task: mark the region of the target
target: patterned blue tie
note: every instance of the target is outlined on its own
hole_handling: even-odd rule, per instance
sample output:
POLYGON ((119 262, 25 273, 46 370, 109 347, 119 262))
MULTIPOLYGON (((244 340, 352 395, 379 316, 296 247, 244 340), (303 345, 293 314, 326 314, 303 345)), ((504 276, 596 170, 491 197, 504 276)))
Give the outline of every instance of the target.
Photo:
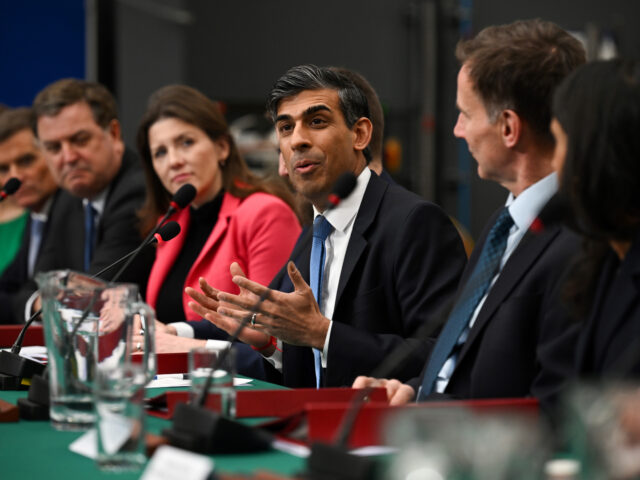
MULTIPOLYGON (((314 219, 312 246, 310 262, 310 285, 315 298, 322 312, 321 298, 322 294, 323 277, 325 258, 325 241, 328 236, 333 230, 333 226, 321 214, 314 219)), ((313 349, 315 363, 316 383, 318 389, 321 384, 321 376, 322 372, 321 365, 321 353, 319 349, 313 349)))
POLYGON ((85 231, 84 254, 84 271, 88 273, 93 253, 95 242, 96 231, 95 226, 95 220, 97 212, 91 203, 92 202, 87 202, 85 206, 85 231))
MULTIPOLYGON (((452 311, 445 326, 440 334, 430 357, 418 395, 417 401, 423 401, 434 389, 438 374, 449 357, 456 354, 455 350, 461 336, 465 331, 479 302, 485 295, 493 278, 499 270, 501 260, 505 250, 509 232, 514 222, 505 206, 491 230, 475 267, 452 311)), ((462 340, 466 340, 466 334, 462 340)))
POLYGON ((31 218, 30 229, 30 239, 28 255, 28 272, 30 277, 33 276, 35 265, 42 239, 44 227, 46 222, 40 219, 31 218))

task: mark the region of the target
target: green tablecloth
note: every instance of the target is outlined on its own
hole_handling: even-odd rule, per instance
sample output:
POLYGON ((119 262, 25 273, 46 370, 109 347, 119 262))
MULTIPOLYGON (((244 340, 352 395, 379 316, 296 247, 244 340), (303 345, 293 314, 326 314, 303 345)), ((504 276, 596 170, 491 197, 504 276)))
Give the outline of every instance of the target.
MULTIPOLYGON (((62 479, 66 480, 87 478, 134 479, 140 476, 141 472, 124 473, 100 472, 92 460, 69 451, 69 444, 81 436, 83 432, 61 432, 53 429, 48 422, 22 420, 16 423, 0 423, 0 479, 5 480, 21 479, 48 480, 62 479)), ((228 472, 249 473, 259 469, 290 475, 301 471, 304 465, 304 460, 281 452, 273 451, 257 454, 227 455, 214 455, 215 471, 228 472)), ((147 416, 147 432, 159 434, 163 428, 169 427, 170 422, 155 417, 147 416)), ((0 392, 0 399, 16 404, 18 398, 25 397, 27 392, 0 392)), ((242 388, 265 389, 282 388, 271 384, 254 380, 251 386, 242 388)), ((162 389, 149 389, 146 396, 154 396, 162 392, 162 389)))

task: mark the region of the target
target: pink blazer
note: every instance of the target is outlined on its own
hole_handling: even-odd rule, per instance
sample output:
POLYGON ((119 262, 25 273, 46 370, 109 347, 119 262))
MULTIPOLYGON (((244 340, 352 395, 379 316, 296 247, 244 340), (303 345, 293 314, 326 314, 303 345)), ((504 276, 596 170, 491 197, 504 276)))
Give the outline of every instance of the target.
MULTIPOLYGON (((272 195, 264 193, 254 193, 243 200, 225 192, 217 222, 186 278, 185 285, 199 289, 198 279, 203 276, 215 288, 227 292, 238 293, 239 289, 231 280, 229 267, 232 262, 238 262, 247 277, 266 286, 286 262, 301 230, 298 220, 294 213, 284 201, 272 195)), ((172 216, 171 220, 175 220, 180 224, 182 233, 176 238, 158 246, 155 260, 149 278, 146 298, 148 303, 155 308, 160 288, 184 244, 185 234, 188 230, 190 221, 190 209, 186 208, 172 216)), ((199 316, 186 306, 190 298, 183 292, 183 306, 187 320, 201 320, 199 316)), ((173 319, 162 319, 162 312, 158 312, 158 318, 170 323, 173 319)))

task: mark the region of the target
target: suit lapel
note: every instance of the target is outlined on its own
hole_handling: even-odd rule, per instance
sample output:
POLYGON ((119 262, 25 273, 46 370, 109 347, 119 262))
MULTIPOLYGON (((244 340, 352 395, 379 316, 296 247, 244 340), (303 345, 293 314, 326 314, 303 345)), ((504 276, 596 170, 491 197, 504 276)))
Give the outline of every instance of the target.
POLYGON ((560 226, 552 226, 540 233, 534 233, 529 230, 522 239, 508 260, 495 283, 492 287, 479 313, 460 354, 458 362, 462 361, 466 353, 485 326, 502 303, 510 294, 522 278, 547 247, 560 232, 560 226))
POLYGON ((176 221, 180 226, 182 234, 178 236, 170 242, 163 243, 157 247, 161 254, 157 254, 150 273, 147 289, 147 301, 154 306, 157 302, 157 298, 161 288, 167 276, 184 245, 190 222, 190 211, 188 207, 169 217, 169 221, 176 221))
POLYGON ((218 217, 218 219, 214 226, 212 231, 196 260, 190 270, 194 270, 209 252, 214 252, 217 250, 213 247, 220 241, 227 230, 229 225, 230 219, 241 203, 241 199, 228 193, 225 193, 218 217))
POLYGON ((368 243, 365 233, 373 223, 376 217, 379 206, 388 187, 388 183, 380 179, 374 174, 372 174, 366 189, 356 217, 349 241, 338 285, 334 310, 338 312, 338 307, 343 293, 356 266, 368 243))

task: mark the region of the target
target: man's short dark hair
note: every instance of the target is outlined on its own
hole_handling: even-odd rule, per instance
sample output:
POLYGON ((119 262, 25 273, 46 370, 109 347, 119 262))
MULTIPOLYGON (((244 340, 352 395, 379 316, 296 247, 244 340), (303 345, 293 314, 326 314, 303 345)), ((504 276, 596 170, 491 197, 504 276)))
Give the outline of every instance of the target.
MULTIPOLYGON (((284 99, 294 96, 303 91, 310 90, 329 89, 336 90, 338 94, 340 107, 347 126, 351 129, 361 117, 370 118, 369 108, 366 96, 349 78, 328 67, 320 67, 310 64, 293 67, 276 81, 269 95, 267 103, 267 112, 275 123, 279 103, 284 99)), ((368 146, 363 152, 368 162, 372 158, 368 146)))
POLYGON ((495 121, 499 113, 505 109, 512 109, 525 120, 542 141, 553 144, 553 138, 549 129, 551 117, 551 102, 554 89, 569 73, 586 61, 585 51, 580 42, 556 24, 538 19, 533 19, 484 28, 475 38, 459 41, 456 50, 456 55, 460 63, 468 67, 469 77, 475 89, 481 98, 491 120, 495 121))
POLYGON ((4 142, 17 133, 25 129, 31 129, 32 119, 32 112, 30 108, 22 108, 10 109, 0 112, 0 142, 4 142))
POLYGON ((106 87, 98 83, 69 78, 57 81, 44 88, 35 98, 32 106, 34 113, 34 131, 37 135, 36 121, 42 116, 55 116, 65 107, 81 102, 86 102, 91 109, 94 121, 105 130, 110 124, 112 120, 117 119, 117 109, 115 99, 106 87))
POLYGON ((382 105, 376 92, 373 87, 364 76, 357 72, 343 67, 331 67, 331 69, 349 78, 364 94, 367 99, 371 122, 373 127, 369 147, 373 157, 382 158, 384 127, 384 114, 382 105))

